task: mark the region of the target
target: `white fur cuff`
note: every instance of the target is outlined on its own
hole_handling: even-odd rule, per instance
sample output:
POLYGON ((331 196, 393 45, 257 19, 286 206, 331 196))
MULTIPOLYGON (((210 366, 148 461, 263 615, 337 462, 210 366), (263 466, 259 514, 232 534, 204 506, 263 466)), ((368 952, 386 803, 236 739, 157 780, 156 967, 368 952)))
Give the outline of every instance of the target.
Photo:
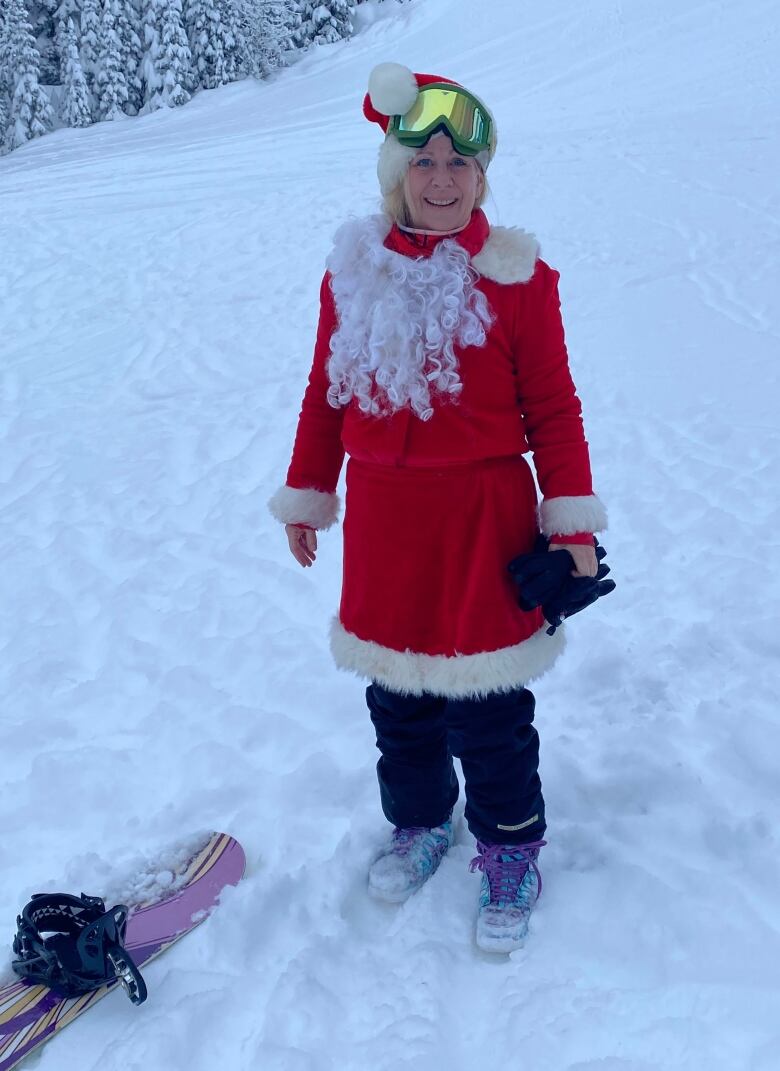
POLYGON ((542 532, 546 535, 559 534, 572 534, 580 532, 599 532, 607 529, 607 515, 605 507, 596 495, 589 496, 563 496, 544 500, 540 507, 540 524, 542 532))
POLYGON ((305 524, 319 530, 327 530, 337 522, 340 508, 340 498, 334 493, 328 493, 309 488, 301 489, 283 486, 268 500, 268 507, 272 515, 283 524, 305 524))

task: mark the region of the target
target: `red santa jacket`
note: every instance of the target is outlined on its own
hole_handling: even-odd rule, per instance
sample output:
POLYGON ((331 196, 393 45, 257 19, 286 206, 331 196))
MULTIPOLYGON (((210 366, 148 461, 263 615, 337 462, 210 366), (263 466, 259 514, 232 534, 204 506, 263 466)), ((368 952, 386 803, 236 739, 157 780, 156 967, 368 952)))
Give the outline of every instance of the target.
MULTIPOLYGON (((590 543, 593 533, 607 528, 605 508, 593 491, 587 441, 584 434, 580 405, 569 369, 558 292, 558 273, 538 257, 538 244, 532 236, 516 228, 491 228, 482 210, 476 210, 465 230, 455 236, 480 275, 476 285, 485 295, 495 318, 485 345, 457 350, 463 390, 458 402, 435 405, 435 419, 422 421, 407 408, 379 418, 362 413, 354 401, 337 409, 328 403, 330 340, 340 321, 327 271, 320 289, 320 315, 312 367, 302 405, 287 482, 272 498, 268 505, 277 520, 325 529, 337 521, 339 506, 336 488, 345 452, 356 459, 393 466, 424 467, 515 455, 531 451, 542 497, 539 516, 540 528, 555 541, 590 543)), ((412 235, 387 222, 383 240, 380 216, 365 224, 373 227, 386 248, 410 257, 429 257, 438 239, 412 235)))

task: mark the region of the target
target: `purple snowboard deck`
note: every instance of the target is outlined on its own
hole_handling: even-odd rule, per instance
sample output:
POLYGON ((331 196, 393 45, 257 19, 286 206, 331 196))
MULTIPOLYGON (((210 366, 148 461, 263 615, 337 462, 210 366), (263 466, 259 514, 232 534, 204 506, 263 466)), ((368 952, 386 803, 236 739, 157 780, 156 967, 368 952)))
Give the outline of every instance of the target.
MULTIPOLYGON (((202 922, 213 910, 223 889, 240 881, 245 869, 245 856, 239 842, 224 834, 213 834, 197 853, 174 875, 178 889, 168 899, 139 907, 129 916, 125 945, 140 968, 202 922)), ((118 981, 78 998, 61 998, 45 986, 19 980, 0 987, 0 1071, 9 1071, 30 1053, 116 987, 118 981)))

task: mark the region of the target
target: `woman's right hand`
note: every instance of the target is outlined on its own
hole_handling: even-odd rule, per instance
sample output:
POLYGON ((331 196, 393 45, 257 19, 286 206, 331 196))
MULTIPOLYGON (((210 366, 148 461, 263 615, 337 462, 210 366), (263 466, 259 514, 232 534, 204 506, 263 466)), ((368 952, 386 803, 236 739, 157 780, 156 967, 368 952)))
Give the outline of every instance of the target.
POLYGON ((306 525, 292 524, 286 524, 285 528, 291 553, 300 564, 305 567, 312 565, 316 559, 317 541, 317 535, 316 530, 306 525))

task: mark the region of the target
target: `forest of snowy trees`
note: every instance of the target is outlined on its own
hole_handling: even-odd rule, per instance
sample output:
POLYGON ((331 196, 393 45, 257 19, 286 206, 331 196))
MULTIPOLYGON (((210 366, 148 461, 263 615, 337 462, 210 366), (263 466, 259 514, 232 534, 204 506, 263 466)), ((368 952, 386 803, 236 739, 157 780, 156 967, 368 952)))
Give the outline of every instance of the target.
POLYGON ((62 126, 85 126, 95 122, 145 114, 158 108, 184 105, 198 89, 209 89, 245 77, 267 77, 273 70, 289 64, 297 54, 314 45, 338 41, 353 34, 353 16, 359 0, 0 0, 0 153, 11 151, 33 138, 62 126))

